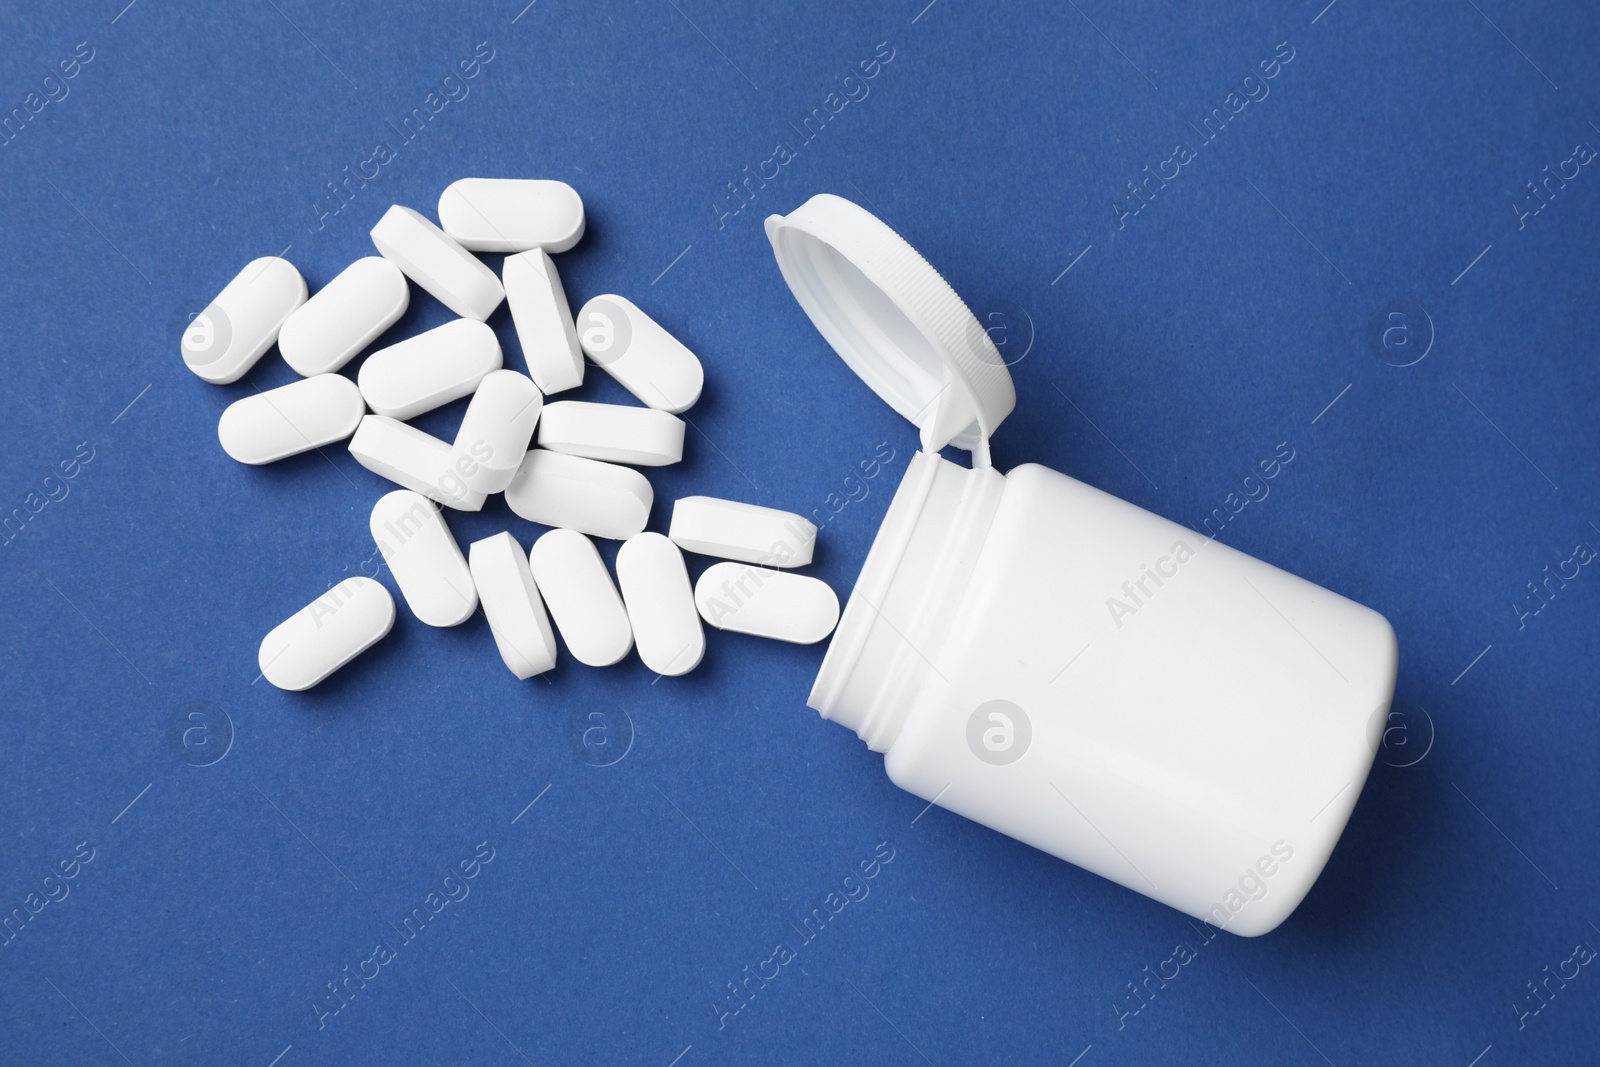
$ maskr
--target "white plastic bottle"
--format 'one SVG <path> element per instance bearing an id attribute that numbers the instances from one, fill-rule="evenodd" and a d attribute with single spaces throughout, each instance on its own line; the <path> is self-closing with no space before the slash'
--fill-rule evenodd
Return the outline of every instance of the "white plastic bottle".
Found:
<path id="1" fill-rule="evenodd" d="M 1398 653 L 1393 631 L 1381 614 L 1048 468 L 1029 463 L 1003 475 L 989 465 L 988 438 L 1016 403 L 1010 375 L 988 335 L 949 285 L 899 235 L 862 208 L 835 196 L 821 195 L 765 224 L 783 276 L 825 339 L 880 396 L 919 427 L 922 441 L 891 503 L 815 682 L 808 704 L 884 754 L 888 776 L 905 790 L 1234 933 L 1251 937 L 1272 930 L 1297 907 L 1328 859 L 1368 775 L 1392 700 Z M 971 469 L 939 457 L 949 443 L 973 452 Z"/>

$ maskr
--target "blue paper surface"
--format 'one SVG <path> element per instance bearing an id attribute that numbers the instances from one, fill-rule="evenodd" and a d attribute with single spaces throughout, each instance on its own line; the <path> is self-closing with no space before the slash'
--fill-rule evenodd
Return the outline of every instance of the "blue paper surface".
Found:
<path id="1" fill-rule="evenodd" d="M 1600 1035 L 1600 899 L 1597 665 L 1600 523 L 1597 411 L 1600 12 L 1568 2 L 977 5 L 961 0 L 755 7 L 723 0 L 611 3 L 96 3 L 0 13 L 2 512 L 3 785 L 0 789 L 0 1061 L 8 1063 L 402 1063 L 1471 1064 L 1593 1062 Z M 371 558 L 368 509 L 388 486 L 335 446 L 258 470 L 223 455 L 214 428 L 228 402 L 294 378 L 275 352 L 232 388 L 204 384 L 178 358 L 177 331 L 249 258 L 283 253 L 316 289 L 371 247 L 367 231 L 395 201 L 431 214 L 444 185 L 463 176 L 562 178 L 586 198 L 589 234 L 558 261 L 570 297 L 625 293 L 698 352 L 708 377 L 682 465 L 652 472 L 659 530 L 675 497 L 708 493 L 827 516 L 813 573 L 848 592 L 916 439 L 832 354 L 782 284 L 760 224 L 823 190 L 860 202 L 904 233 L 966 298 L 1012 361 L 1019 403 L 993 443 L 998 466 L 1040 461 L 1183 523 L 1250 496 L 1243 479 L 1283 441 L 1297 458 L 1228 522 L 1222 540 L 1382 611 L 1400 636 L 1397 715 L 1341 845 L 1298 913 L 1268 937 L 1203 939 L 1185 916 L 896 790 L 858 739 L 803 706 L 823 651 L 716 633 L 696 673 L 658 681 L 636 660 L 518 683 L 499 662 L 483 619 L 433 631 L 404 611 L 389 638 L 317 690 L 289 695 L 256 681 L 256 646 L 269 627 Z M 538 531 L 497 502 L 449 520 L 462 544 L 509 527 L 526 545 Z M 388 343 L 449 317 L 420 291 Z M 504 308 L 492 318 L 513 367 L 523 363 Z M 449 437 L 462 403 L 417 420 Z M 584 398 L 627 399 L 592 370 Z"/>

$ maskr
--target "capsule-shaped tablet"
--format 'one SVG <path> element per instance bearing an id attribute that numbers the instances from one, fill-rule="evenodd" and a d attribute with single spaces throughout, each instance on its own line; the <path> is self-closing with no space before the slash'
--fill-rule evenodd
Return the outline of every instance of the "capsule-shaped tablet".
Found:
<path id="1" fill-rule="evenodd" d="M 186 364 L 196 375 L 213 384 L 232 384 L 254 365 L 278 337 L 286 318 L 307 300 L 307 287 L 297 268 L 280 257 L 265 257 L 252 260 L 185 329 L 181 341 L 181 352 Z"/>
<path id="2" fill-rule="evenodd" d="M 395 604 L 387 589 L 371 578 L 359 576 L 345 579 L 270 631 L 261 642 L 257 659 L 262 676 L 275 687 L 293 692 L 311 688 L 389 633 L 395 618 Z"/>
<path id="3" fill-rule="evenodd" d="M 640 658 L 650 670 L 668 677 L 689 673 L 701 662 L 705 649 L 705 637 L 681 551 L 668 539 L 658 533 L 646 532 L 631 537 L 620 547 L 616 559 L 617 579 Z"/>
<path id="4" fill-rule="evenodd" d="M 452 459 L 451 445 L 403 422 L 382 415 L 367 415 L 361 421 L 348 446 L 353 457 L 365 468 L 397 484 L 457 510 L 479 511 L 485 502 L 485 494 L 471 490 L 463 482 L 461 466 Z"/>
<path id="5" fill-rule="evenodd" d="M 508 302 L 516 331 L 531 377 L 546 395 L 580 386 L 583 380 L 585 363 L 567 299 L 556 268 L 544 251 L 536 249 L 505 258 L 502 273 Z"/>
<path id="6" fill-rule="evenodd" d="M 417 211 L 394 204 L 371 231 L 371 239 L 379 252 L 398 267 L 409 278 L 462 318 L 485 321 L 504 299 L 504 291 L 499 280 L 486 265 Z"/>
<path id="7" fill-rule="evenodd" d="M 367 256 L 349 265 L 290 315 L 281 328 L 277 343 L 284 360 L 297 372 L 305 377 L 339 370 L 403 315 L 409 305 L 410 291 L 404 275 L 392 262 L 379 256 Z"/>
<path id="8" fill-rule="evenodd" d="M 791 568 L 807 565 L 812 561 L 817 533 L 817 527 L 802 516 L 782 510 L 706 496 L 679 498 L 674 505 L 668 536 L 685 551 L 771 567 Z"/>
<path id="9" fill-rule="evenodd" d="M 443 191 L 437 207 L 441 228 L 465 248 L 473 251 L 512 253 L 538 248 L 551 252 L 563 252 L 574 246 L 583 235 L 585 224 L 584 206 L 576 191 L 568 184 L 557 180 L 468 178 L 456 180 Z"/>
<path id="10" fill-rule="evenodd" d="M 506 503 L 519 517 L 544 525 L 573 529 L 588 535 L 623 540 L 639 532 L 646 526 L 654 492 L 645 476 L 629 468 L 540 449 L 529 451 L 505 492 Z"/>
<path id="11" fill-rule="evenodd" d="M 401 489 L 386 494 L 375 503 L 370 518 L 371 534 L 409 608 L 425 625 L 450 628 L 466 621 L 478 607 L 478 595 L 466 562 L 457 543 L 435 504 L 417 492 Z"/>
<path id="12" fill-rule="evenodd" d="M 555 665 L 557 650 L 554 634 L 542 600 L 531 575 L 528 556 L 508 531 L 471 543 L 468 553 L 470 573 L 479 591 L 483 610 L 502 660 L 517 678 L 525 679 L 552 669 Z"/>
<path id="13" fill-rule="evenodd" d="M 816 578 L 732 562 L 714 564 L 702 574 L 695 586 L 695 602 L 701 616 L 708 624 L 721 629 L 800 644 L 811 644 L 823 639 L 834 629 L 839 617 L 839 603 L 831 587 Z"/>
<path id="14" fill-rule="evenodd" d="M 543 407 L 543 395 L 528 377 L 512 370 L 501 369 L 490 372 L 479 384 L 469 404 L 452 447 L 452 460 L 457 469 L 468 468 L 462 477 L 469 489 L 488 494 L 502 492 L 510 483 L 526 454 Z"/>
<path id="15" fill-rule="evenodd" d="M 558 401 L 545 408 L 538 430 L 538 443 L 540 447 L 567 454 L 611 462 L 645 466 L 660 466 L 679 462 L 682 458 L 685 429 L 685 421 L 672 414 L 654 409 L 580 401 Z"/>
<path id="16" fill-rule="evenodd" d="M 601 667 L 613 664 L 625 657 L 632 646 L 632 633 L 626 610 L 594 543 L 586 536 L 572 529 L 554 529 L 541 536 L 532 547 L 529 560 L 532 576 L 572 657 L 589 666 Z"/>
<path id="17" fill-rule="evenodd" d="M 355 384 L 339 374 L 320 374 L 241 399 L 226 407 L 218 422 L 218 438 L 225 452 L 239 462 L 254 465 L 265 464 L 351 437 L 367 410 Z"/>
<path id="18" fill-rule="evenodd" d="M 691 351 L 630 301 L 618 295 L 604 295 L 591 298 L 580 311 L 576 325 L 582 350 L 642 402 L 651 407 L 678 414 L 697 402 L 704 384 L 701 363 Z"/>
<path id="19" fill-rule="evenodd" d="M 457 319 L 372 353 L 361 365 L 356 379 L 363 397 L 372 412 L 404 421 L 472 393 L 487 374 L 502 367 L 503 355 L 493 328 L 473 319 Z"/>

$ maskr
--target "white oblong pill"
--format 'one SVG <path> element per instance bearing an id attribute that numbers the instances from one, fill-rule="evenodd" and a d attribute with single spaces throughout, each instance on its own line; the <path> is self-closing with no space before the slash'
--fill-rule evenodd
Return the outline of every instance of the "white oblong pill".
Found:
<path id="1" fill-rule="evenodd" d="M 387 589 L 373 579 L 359 576 L 345 579 L 271 630 L 262 640 L 257 657 L 262 677 L 278 688 L 295 692 L 311 688 L 389 633 L 395 618 L 395 604 Z"/>
<path id="2" fill-rule="evenodd" d="M 533 578 L 565 643 L 575 659 L 591 667 L 610 666 L 625 657 L 632 646 L 632 633 L 626 610 L 594 543 L 586 535 L 570 529 L 554 529 L 541 536 L 531 548 L 529 561 Z"/>
<path id="3" fill-rule="evenodd" d="M 555 666 L 557 650 L 554 634 L 542 600 L 531 575 L 528 556 L 508 531 L 471 543 L 468 554 L 469 566 L 474 583 L 479 590 L 482 607 L 502 660 L 517 678 L 524 679 L 549 671 Z"/>
<path id="4" fill-rule="evenodd" d="M 502 273 L 508 302 L 516 331 L 531 377 L 544 393 L 550 394 L 581 386 L 584 374 L 584 359 L 565 293 L 558 274 L 548 255 L 540 249 L 505 258 Z"/>
<path id="5" fill-rule="evenodd" d="M 390 207 L 371 232 L 371 239 L 380 253 L 394 264 L 409 278 L 459 316 L 480 321 L 487 319 L 504 299 L 504 291 L 499 280 L 487 266 L 420 213 L 400 205 Z"/>
<path id="6" fill-rule="evenodd" d="M 628 539 L 620 548 L 615 561 L 618 582 L 641 660 L 659 675 L 671 677 L 687 674 L 699 664 L 705 651 L 705 637 L 681 551 L 669 539 L 658 533 L 645 532 Z"/>
<path id="7" fill-rule="evenodd" d="M 485 376 L 503 365 L 502 351 L 493 329 L 476 319 L 457 319 L 372 353 L 362 364 L 356 378 L 363 397 L 373 412 L 404 421 L 472 393 Z"/>
<path id="8" fill-rule="evenodd" d="M 450 628 L 466 621 L 478 607 L 478 596 L 466 561 L 435 503 L 415 491 L 402 489 L 390 492 L 376 502 L 370 516 L 370 531 L 409 608 L 425 625 Z"/>
<path id="9" fill-rule="evenodd" d="M 265 464 L 344 439 L 354 433 L 366 410 L 358 389 L 349 379 L 337 374 L 320 374 L 238 400 L 225 409 L 218 422 L 218 438 L 225 452 L 239 462 L 254 465 Z"/>
<path id="10" fill-rule="evenodd" d="M 716 628 L 800 644 L 812 644 L 825 638 L 836 626 L 840 612 L 837 597 L 829 586 L 815 578 L 733 562 L 716 563 L 702 574 L 695 587 L 695 603 L 703 619 Z"/>
<path id="11" fill-rule="evenodd" d="M 583 351 L 638 399 L 651 407 L 677 414 L 689 408 L 699 399 L 703 386 L 703 370 L 697 356 L 626 298 L 611 294 L 594 297 L 584 305 L 575 324 Z"/>
<path id="12" fill-rule="evenodd" d="M 646 526 L 654 492 L 645 476 L 629 468 L 541 449 L 530 449 L 504 494 L 507 505 L 520 517 L 544 525 L 567 528 L 593 536 L 622 540 L 640 532 Z"/>
<path id="13" fill-rule="evenodd" d="M 787 511 L 706 496 L 679 498 L 674 504 L 668 537 L 686 551 L 770 567 L 790 568 L 804 566 L 812 561 L 817 533 L 816 526 L 800 515 Z"/>
<path id="14" fill-rule="evenodd" d="M 199 377 L 214 384 L 231 384 L 248 371 L 277 339 L 282 326 L 291 313 L 306 301 L 308 288 L 295 266 L 280 257 L 264 257 L 252 260 L 184 330 L 180 347 L 185 364 Z"/>
<path id="15" fill-rule="evenodd" d="M 467 468 L 461 477 L 469 489 L 488 494 L 503 492 L 510 483 L 526 454 L 543 407 L 543 395 L 528 377 L 515 371 L 502 369 L 490 372 L 479 384 L 468 406 L 452 447 L 452 461 L 457 470 Z"/>
<path id="16" fill-rule="evenodd" d="M 397 420 L 382 415 L 368 415 L 363 417 L 348 445 L 350 453 L 363 467 L 397 484 L 457 510 L 479 511 L 483 506 L 487 495 L 467 488 L 452 458 L 450 444 Z"/>
<path id="17" fill-rule="evenodd" d="M 464 178 L 451 183 L 441 195 L 437 208 L 441 228 L 464 247 L 472 251 L 514 253 L 536 248 L 561 253 L 576 245 L 586 227 L 583 203 L 576 191 L 563 181 L 544 179 Z"/>
<path id="18" fill-rule="evenodd" d="M 685 421 L 672 414 L 654 409 L 580 401 L 558 401 L 546 406 L 538 430 L 538 443 L 540 447 L 567 454 L 611 462 L 645 466 L 661 466 L 681 461 L 685 431 Z"/>
<path id="19" fill-rule="evenodd" d="M 291 314 L 282 326 L 277 342 L 284 360 L 298 373 L 305 377 L 339 370 L 403 315 L 409 305 L 409 287 L 402 272 L 388 260 L 378 256 L 366 256 L 349 265 Z"/>

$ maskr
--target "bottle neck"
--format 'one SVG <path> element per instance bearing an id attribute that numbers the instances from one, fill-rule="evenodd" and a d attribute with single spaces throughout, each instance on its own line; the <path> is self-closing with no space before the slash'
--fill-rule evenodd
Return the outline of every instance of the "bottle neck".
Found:
<path id="1" fill-rule="evenodd" d="M 933 453 L 919 451 L 910 463 L 862 569 L 807 702 L 825 717 L 851 728 L 873 751 L 887 752 L 897 738 L 915 701 L 926 686 L 947 684 L 951 671 L 943 659 L 970 576 L 988 533 L 1005 484 L 1004 476 L 988 466 L 968 470 Z"/>

